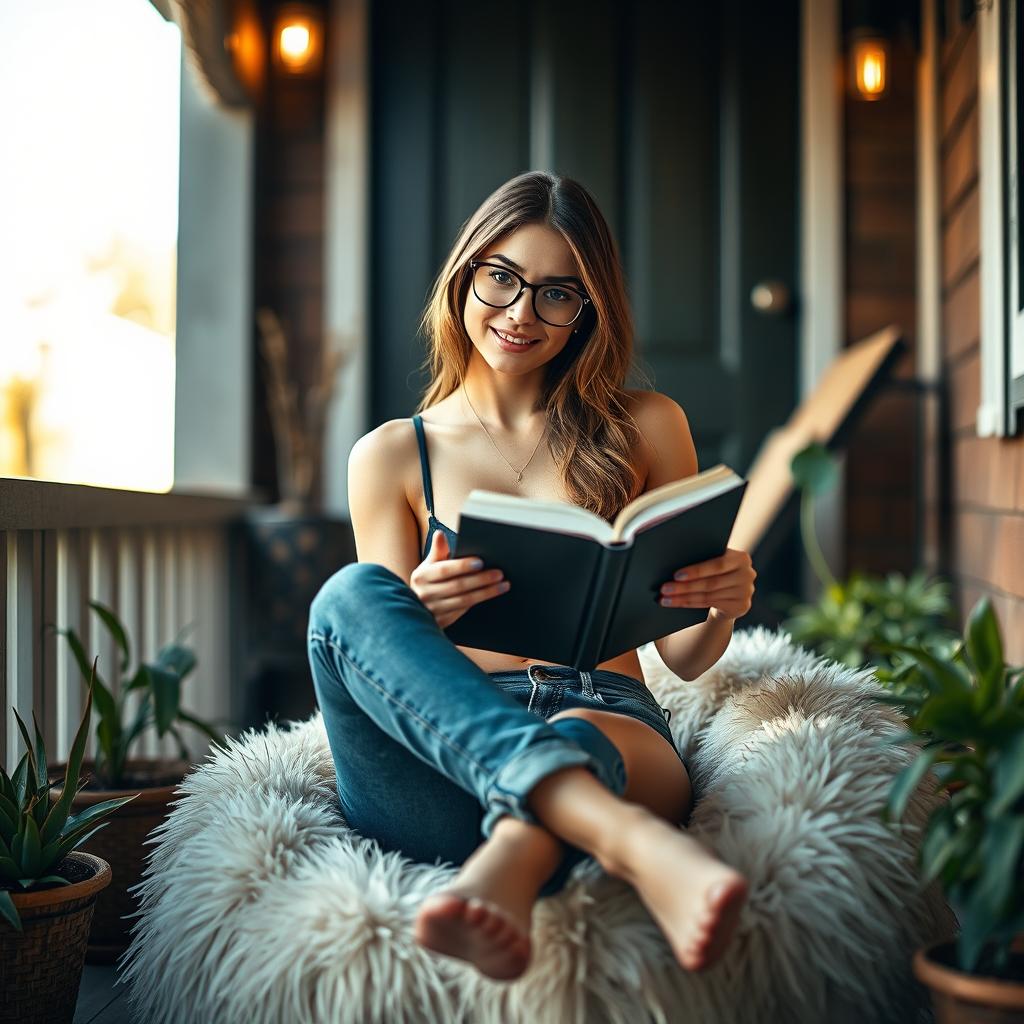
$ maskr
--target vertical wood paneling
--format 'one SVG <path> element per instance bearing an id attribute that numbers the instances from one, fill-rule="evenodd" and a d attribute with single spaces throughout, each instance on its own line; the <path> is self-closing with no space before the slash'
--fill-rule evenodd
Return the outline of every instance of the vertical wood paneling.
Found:
<path id="1" fill-rule="evenodd" d="M 34 575 L 33 554 L 35 543 L 34 531 L 8 531 L 6 535 L 7 556 L 6 592 L 8 710 L 4 720 L 7 739 L 7 769 L 12 772 L 25 747 L 15 718 L 9 707 L 15 708 L 31 730 L 36 622 L 36 606 L 33 593 Z"/>
<path id="2" fill-rule="evenodd" d="M 116 540 L 118 555 L 118 593 L 119 597 L 118 614 L 125 628 L 129 644 L 129 662 L 127 673 L 133 673 L 140 660 L 140 649 L 142 634 L 142 590 L 141 583 L 142 567 L 141 547 L 138 530 L 125 528 L 118 531 Z M 127 729 L 134 720 L 143 695 L 139 690 L 126 696 L 122 719 Z M 138 754 L 134 745 L 129 750 L 129 758 L 135 758 Z M 122 686 L 127 683 L 129 677 L 122 679 Z"/>
<path id="3" fill-rule="evenodd" d="M 43 731 L 48 757 L 53 758 L 59 745 L 58 718 L 59 689 L 57 676 L 58 638 L 55 632 L 57 613 L 58 546 L 56 530 L 47 530 L 40 533 L 41 566 L 40 627 L 37 632 L 39 646 L 42 692 L 40 725 Z"/>
<path id="4" fill-rule="evenodd" d="M 7 586 L 0 587 L 0 707 L 5 722 L 10 713 L 10 705 L 8 697 L 8 683 L 7 664 L 9 645 L 7 631 L 8 624 L 7 613 Z M 7 572 L 8 564 L 8 537 L 6 532 L 0 532 L 0 573 L 5 581 L 9 579 Z M 0 727 L 0 763 L 7 769 L 7 739 L 6 728 Z"/>
<path id="5" fill-rule="evenodd" d="M 228 647 L 228 592 L 227 535 L 219 527 L 154 529 L 7 531 L 0 535 L 0 563 L 6 583 L 0 594 L 0 698 L 4 703 L 5 726 L 0 732 L 0 761 L 11 771 L 25 749 L 10 707 L 16 708 L 31 732 L 33 708 L 43 729 L 51 762 L 66 759 L 84 704 L 85 680 L 65 638 L 56 633 L 71 628 L 80 636 L 87 655 L 105 657 L 104 680 L 118 679 L 120 653 L 87 605 L 91 597 L 111 606 L 125 625 L 131 645 L 129 667 L 154 658 L 160 647 L 184 633 L 183 641 L 197 652 L 198 666 L 183 688 L 183 707 L 224 729 L 231 712 L 230 653 Z M 178 757 L 178 743 L 170 736 L 160 743 L 152 731 L 130 751 L 133 757 Z M 204 757 L 209 741 L 188 726 L 180 731 L 194 759 Z M 97 717 L 94 708 L 87 757 L 94 757 Z M 124 719 L 130 723 L 140 698 L 133 694 Z"/>
<path id="6" fill-rule="evenodd" d="M 197 531 L 195 538 L 195 611 L 198 628 L 195 635 L 195 646 L 198 662 L 194 676 L 187 685 L 188 700 L 185 706 L 205 720 L 212 721 L 217 729 L 223 732 L 228 728 L 224 720 L 231 712 L 228 655 L 227 583 L 228 575 L 226 539 L 220 531 L 208 530 Z M 187 741 L 193 754 L 200 757 L 208 750 L 209 743 L 201 733 L 192 729 Z"/>
<path id="7" fill-rule="evenodd" d="M 90 570 L 87 541 L 84 531 L 74 529 L 57 531 L 57 570 L 56 621 L 60 629 L 73 629 L 81 638 L 87 631 L 88 621 L 86 613 Z M 59 636 L 56 657 L 57 702 L 56 709 L 56 729 L 58 740 L 55 759 L 66 759 L 80 721 L 84 703 L 85 681 L 65 637 Z M 86 749 L 91 757 L 95 752 L 92 740 Z"/>
<path id="8" fill-rule="evenodd" d="M 140 656 L 147 660 L 153 659 L 158 649 L 161 611 L 160 606 L 161 595 L 159 554 L 156 530 L 146 528 L 142 534 L 142 620 Z M 138 747 L 138 757 L 156 757 L 158 747 L 155 732 L 150 730 L 141 737 Z"/>
<path id="9" fill-rule="evenodd" d="M 117 608 L 117 585 L 116 552 L 113 546 L 111 531 L 97 529 L 88 531 L 90 578 L 91 587 L 87 596 L 89 601 L 97 601 L 110 608 Z M 118 692 L 120 675 L 118 650 L 115 642 L 95 612 L 89 611 L 92 644 L 85 647 L 90 658 L 98 657 L 97 676 L 103 680 L 113 693 Z"/>
<path id="10" fill-rule="evenodd" d="M 177 538 L 174 530 L 168 528 L 160 531 L 158 547 L 159 555 L 160 588 L 158 632 L 155 654 L 164 646 L 176 637 L 180 626 L 178 615 L 178 597 L 179 591 Z M 179 749 L 172 736 L 168 735 L 159 740 L 158 752 L 159 756 L 173 757 Z"/>

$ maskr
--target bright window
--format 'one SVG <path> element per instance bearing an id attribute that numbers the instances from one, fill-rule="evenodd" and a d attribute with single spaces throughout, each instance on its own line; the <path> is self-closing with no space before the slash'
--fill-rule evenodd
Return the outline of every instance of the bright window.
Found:
<path id="1" fill-rule="evenodd" d="M 156 491 L 170 490 L 173 480 L 176 286 L 181 33 L 146 0 L 47 0 L 47 3 L 6 4 L 0 38 L 0 93 L 4 98 L 4 153 L 0 170 L 0 475 Z"/>

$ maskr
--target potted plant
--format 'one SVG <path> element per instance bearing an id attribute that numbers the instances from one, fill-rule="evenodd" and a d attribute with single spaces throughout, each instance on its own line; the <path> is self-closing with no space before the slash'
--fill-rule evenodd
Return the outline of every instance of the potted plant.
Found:
<path id="1" fill-rule="evenodd" d="M 85 762 L 93 777 L 72 799 L 76 811 L 104 804 L 130 790 L 139 796 L 130 806 L 119 808 L 112 818 L 112 827 L 90 841 L 86 850 L 112 864 L 113 882 L 97 900 L 87 958 L 90 963 L 111 963 L 128 947 L 131 922 L 126 918 L 138 909 L 130 888 L 141 881 L 146 856 L 145 839 L 165 818 L 175 790 L 193 761 L 178 726 L 183 723 L 207 735 L 215 744 L 223 745 L 223 737 L 207 723 L 181 707 L 181 686 L 196 664 L 195 654 L 178 639 L 162 647 L 153 662 L 140 662 L 130 675 L 131 645 L 125 627 L 112 610 L 96 600 L 89 604 L 112 637 L 120 653 L 124 681 L 116 696 L 97 673 L 92 676 L 99 719 L 96 729 L 96 758 Z M 178 744 L 179 758 L 130 758 L 132 748 L 146 731 L 155 728 L 159 736 L 172 735 Z M 87 674 L 89 663 L 82 643 L 73 628 L 55 630 L 65 637 L 83 674 Z M 64 799 L 59 786 L 50 799 Z M 50 770 L 60 772 L 64 764 L 55 764 Z"/>
<path id="2" fill-rule="evenodd" d="M 90 684 L 84 710 L 64 772 L 60 798 L 51 802 L 44 740 L 33 712 L 34 746 L 20 716 L 14 712 L 27 749 L 10 777 L 0 765 L 0 979 L 0 1023 L 52 1024 L 73 1019 L 96 897 L 111 881 L 111 867 L 105 860 L 76 849 L 109 823 L 100 821 L 135 798 L 130 794 L 91 805 L 72 815 L 75 794 L 79 792 L 81 771 L 90 722 L 93 688 Z"/>
<path id="3" fill-rule="evenodd" d="M 249 510 L 239 525 L 242 577 L 238 588 L 244 637 L 239 646 L 244 655 L 243 674 L 246 681 L 245 725 L 261 726 L 268 714 L 289 718 L 306 718 L 315 708 L 305 647 L 308 609 L 319 588 L 333 572 L 356 557 L 350 522 L 323 512 L 321 488 L 327 417 L 336 393 L 338 375 L 349 355 L 338 339 L 321 346 L 321 361 L 312 383 L 304 384 L 295 369 L 300 361 L 294 338 L 273 311 L 262 307 L 256 315 L 268 409 L 274 445 L 279 500 L 274 504 Z"/>
<path id="4" fill-rule="evenodd" d="M 913 964 L 916 977 L 929 987 L 939 1022 L 1024 1022 L 1024 668 L 1006 665 L 999 625 L 988 598 L 983 598 L 971 611 L 961 643 L 947 660 L 918 645 L 898 645 L 893 648 L 906 659 L 893 675 L 900 692 L 883 694 L 882 701 L 899 706 L 907 717 L 907 731 L 889 742 L 924 744 L 917 758 L 894 780 L 884 814 L 898 821 L 912 793 L 930 771 L 951 798 L 938 805 L 927 821 L 919 852 L 923 886 L 938 878 L 960 925 L 954 942 L 937 943 L 916 952 Z"/>
<path id="5" fill-rule="evenodd" d="M 809 562 L 821 584 L 821 593 L 815 603 L 794 604 L 782 625 L 796 643 L 806 646 L 822 655 L 855 668 L 873 667 L 880 682 L 892 689 L 896 684 L 892 676 L 903 660 L 897 648 L 901 644 L 918 644 L 943 657 L 950 656 L 959 638 L 949 627 L 952 611 L 948 584 L 917 571 L 908 578 L 895 572 L 882 577 L 853 572 L 844 583 L 835 578 L 818 543 L 814 527 L 814 499 L 832 488 L 837 478 L 836 460 L 817 442 L 800 451 L 792 460 L 791 471 L 800 492 L 800 535 Z"/>

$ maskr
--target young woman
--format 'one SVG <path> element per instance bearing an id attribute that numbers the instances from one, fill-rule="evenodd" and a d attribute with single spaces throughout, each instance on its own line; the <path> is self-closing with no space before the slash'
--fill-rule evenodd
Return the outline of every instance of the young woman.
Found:
<path id="1" fill-rule="evenodd" d="M 418 861 L 449 861 L 462 867 L 450 885 L 424 900 L 415 923 L 416 940 L 431 950 L 470 961 L 491 978 L 514 979 L 529 965 L 531 909 L 537 898 L 560 890 L 573 866 L 586 857 L 633 885 L 685 968 L 701 970 L 722 955 L 748 892 L 745 878 L 681 829 L 693 805 L 689 778 L 662 713 L 644 683 L 636 651 L 628 651 L 586 673 L 540 660 L 455 646 L 442 631 L 472 606 L 508 590 L 500 569 L 452 555 L 460 507 L 473 487 L 572 502 L 609 518 L 639 493 L 697 472 L 696 452 L 683 410 L 665 395 L 623 386 L 631 366 L 633 333 L 617 250 L 604 218 L 585 189 L 570 179 L 533 171 L 514 178 L 492 194 L 466 223 L 435 283 L 423 320 L 432 380 L 413 420 L 389 420 L 357 441 L 349 460 L 350 511 L 359 558 L 327 581 L 310 610 L 309 657 L 334 761 L 342 813 L 357 832 Z M 747 553 L 730 549 L 720 559 L 680 569 L 661 589 L 664 604 L 711 608 L 705 622 L 656 641 L 661 657 L 682 679 L 693 679 L 720 658 L 730 639 L 734 620 L 750 608 L 755 574 Z M 558 579 L 551 579 L 550 600 L 558 601 Z"/>

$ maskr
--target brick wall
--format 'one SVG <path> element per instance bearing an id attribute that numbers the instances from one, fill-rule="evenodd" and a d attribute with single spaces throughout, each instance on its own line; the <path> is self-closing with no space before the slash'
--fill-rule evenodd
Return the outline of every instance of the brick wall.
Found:
<path id="1" fill-rule="evenodd" d="M 262 0 L 260 13 L 267 36 L 268 58 L 263 95 L 257 108 L 254 162 L 254 308 L 269 307 L 281 318 L 290 339 L 291 372 L 301 385 L 308 385 L 319 371 L 323 327 L 324 167 L 325 111 L 323 74 L 288 78 L 275 70 L 269 58 L 270 40 L 277 4 Z M 254 326 L 253 430 L 252 483 L 272 495 L 278 492 L 274 448 L 267 405 L 263 366 Z M 327 5 L 321 0 L 314 0 L 326 19 Z"/>
<path id="2" fill-rule="evenodd" d="M 895 369 L 894 380 L 876 396 L 848 442 L 845 553 L 846 570 L 879 573 L 914 570 L 918 559 L 917 404 L 913 388 L 916 317 L 916 274 L 915 50 L 910 38 L 897 38 L 893 45 L 891 87 L 885 98 L 870 103 L 847 96 L 844 107 L 846 280 L 845 336 L 848 345 L 893 322 L 902 329 L 909 350 Z"/>
<path id="3" fill-rule="evenodd" d="M 978 165 L 978 43 L 975 18 L 961 23 L 958 3 L 948 3 L 946 13 L 946 29 L 941 52 L 940 86 L 942 233 L 942 320 L 943 372 L 949 395 L 949 490 L 951 538 L 951 567 L 956 584 L 962 618 L 984 593 L 991 597 L 1001 621 L 1010 661 L 1024 663 L 1024 438 L 998 439 L 976 437 L 975 418 L 979 400 L 980 281 Z"/>

